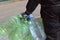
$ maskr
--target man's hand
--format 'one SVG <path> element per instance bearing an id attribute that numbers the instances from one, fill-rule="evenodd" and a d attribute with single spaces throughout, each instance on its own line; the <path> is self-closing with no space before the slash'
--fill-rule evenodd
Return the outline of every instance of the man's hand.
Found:
<path id="1" fill-rule="evenodd" d="M 27 17 L 27 20 L 29 20 L 33 18 L 33 15 L 30 13 L 25 12 L 23 13 L 22 14 L 23 17 Z"/>
<path id="2" fill-rule="evenodd" d="M 24 17 L 28 16 L 26 12 L 23 12 L 22 15 Z"/>

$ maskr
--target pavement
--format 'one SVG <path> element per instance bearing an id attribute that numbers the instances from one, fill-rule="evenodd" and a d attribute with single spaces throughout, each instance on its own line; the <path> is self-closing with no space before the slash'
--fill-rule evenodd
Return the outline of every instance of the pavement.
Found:
<path id="1" fill-rule="evenodd" d="M 0 5 L 0 24 L 5 20 L 10 17 L 18 14 L 25 11 L 26 9 L 26 7 L 27 1 L 21 1 L 17 2 L 11 3 Z M 34 12 L 33 13 L 34 17 L 36 18 L 40 17 L 40 8 L 41 8 L 39 4 L 38 6 Z M 8 36 L 4 37 L 0 36 L 0 40 L 8 40 Z"/>

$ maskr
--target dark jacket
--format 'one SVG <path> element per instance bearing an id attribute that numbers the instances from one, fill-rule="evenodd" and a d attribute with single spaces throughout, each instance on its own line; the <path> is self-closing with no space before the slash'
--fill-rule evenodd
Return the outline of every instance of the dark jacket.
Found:
<path id="1" fill-rule="evenodd" d="M 60 0 L 29 0 L 26 7 L 26 12 L 28 15 L 34 11 L 38 4 L 41 4 L 41 16 L 43 20 L 44 27 L 46 35 L 47 35 L 47 39 L 45 40 L 60 40 Z"/>
<path id="2" fill-rule="evenodd" d="M 45 8 L 45 7 L 49 9 L 53 9 L 54 12 L 56 12 L 60 10 L 60 0 L 28 0 L 27 6 L 26 7 L 26 11 L 32 13 L 34 11 L 38 4 L 42 4 L 40 5 Z"/>

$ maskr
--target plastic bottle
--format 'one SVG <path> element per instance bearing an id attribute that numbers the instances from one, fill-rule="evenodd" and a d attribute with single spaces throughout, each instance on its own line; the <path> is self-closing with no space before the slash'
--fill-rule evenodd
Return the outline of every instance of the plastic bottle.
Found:
<path id="1" fill-rule="evenodd" d="M 29 28 L 33 38 L 35 39 L 33 40 L 45 40 L 46 38 L 46 36 L 44 32 L 44 28 L 39 24 L 41 23 L 37 23 L 39 22 L 34 18 L 33 17 L 32 15 L 30 18 L 29 25 L 31 26 Z"/>

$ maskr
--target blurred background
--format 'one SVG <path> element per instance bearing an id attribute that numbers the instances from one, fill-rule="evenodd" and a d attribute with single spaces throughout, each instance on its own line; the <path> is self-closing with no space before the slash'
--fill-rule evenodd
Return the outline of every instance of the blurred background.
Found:
<path id="1" fill-rule="evenodd" d="M 24 1 L 22 0 L 0 0 L 0 2 L 7 1 Z"/>
<path id="2" fill-rule="evenodd" d="M 27 1 L 25 0 L 0 0 L 0 4 L 4 4 L 13 2 L 22 1 Z"/>

